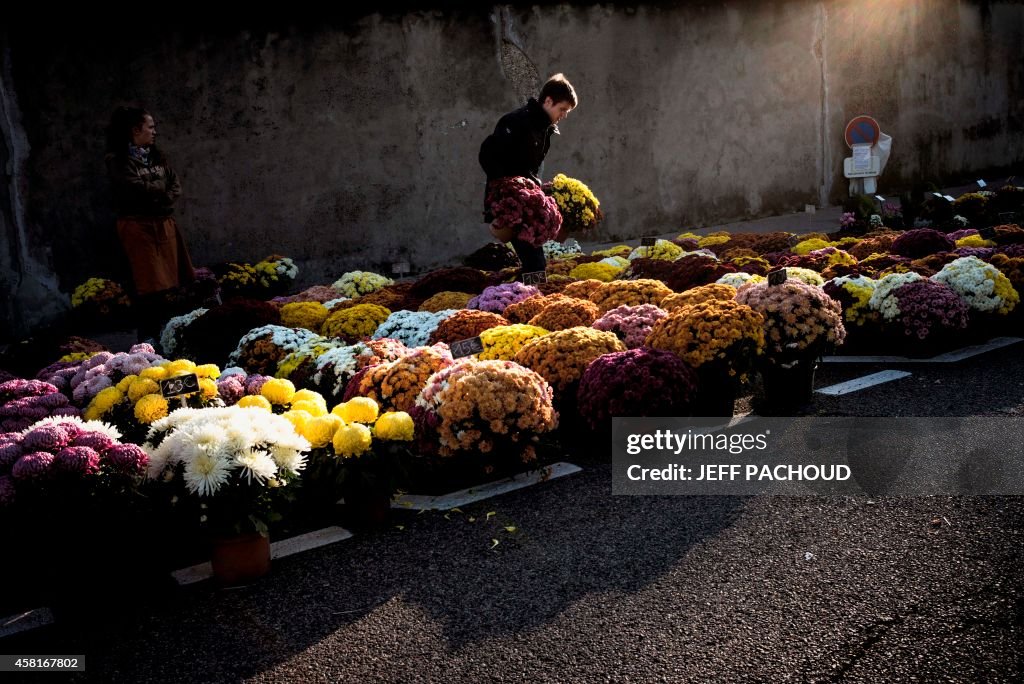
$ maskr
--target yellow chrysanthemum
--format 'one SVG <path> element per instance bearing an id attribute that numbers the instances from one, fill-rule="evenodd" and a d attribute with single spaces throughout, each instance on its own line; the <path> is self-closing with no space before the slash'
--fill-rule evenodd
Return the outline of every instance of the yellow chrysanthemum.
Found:
<path id="1" fill-rule="evenodd" d="M 326 406 L 321 403 L 309 400 L 305 400 L 295 401 L 294 398 L 290 405 L 293 410 L 299 410 L 304 411 L 315 417 L 324 416 L 328 414 Z"/>
<path id="2" fill-rule="evenodd" d="M 831 246 L 829 241 L 818 238 L 812 238 L 797 243 L 792 249 L 793 254 L 804 255 L 811 253 L 810 252 L 826 248 Z"/>
<path id="3" fill-rule="evenodd" d="M 306 411 L 292 408 L 292 409 L 282 414 L 282 417 L 289 421 L 294 427 L 297 433 L 301 434 L 304 427 L 313 416 Z"/>
<path id="4" fill-rule="evenodd" d="M 211 379 L 207 377 L 203 377 L 199 379 L 199 385 L 202 398 L 208 400 L 212 399 L 218 396 L 218 389 L 216 383 Z"/>
<path id="5" fill-rule="evenodd" d="M 307 389 L 299 389 L 292 398 L 292 403 L 304 401 L 311 401 L 322 406 L 323 406 L 325 414 L 327 411 L 327 406 L 326 401 L 322 395 L 317 392 Z"/>
<path id="6" fill-rule="evenodd" d="M 92 401 L 91 406 L 100 412 L 100 414 L 105 414 L 112 407 L 123 399 L 124 395 L 120 390 L 115 387 L 107 387 L 99 392 Z"/>
<path id="7" fill-rule="evenodd" d="M 143 397 L 136 404 L 134 410 L 135 417 L 140 422 L 147 425 L 167 416 L 168 412 L 168 403 L 162 396 L 155 394 L 151 394 Z"/>
<path id="8" fill-rule="evenodd" d="M 732 239 L 727 235 L 714 234 L 716 235 L 710 235 L 703 237 L 698 240 L 698 248 L 704 248 L 722 244 L 729 242 Z"/>
<path id="9" fill-rule="evenodd" d="M 264 383 L 261 389 L 261 395 L 275 405 L 286 405 L 290 403 L 296 391 L 294 384 L 287 379 L 273 378 Z"/>
<path id="10" fill-rule="evenodd" d="M 178 375 L 196 372 L 196 364 L 190 360 L 186 359 L 179 359 L 171 362 L 165 366 L 166 371 L 169 377 L 173 377 Z"/>
<path id="11" fill-rule="evenodd" d="M 405 412 L 388 412 L 381 415 L 374 426 L 373 433 L 375 437 L 385 440 L 410 441 L 414 438 L 414 424 L 410 415 Z"/>
<path id="12" fill-rule="evenodd" d="M 300 434 L 310 442 L 312 448 L 321 448 L 331 444 L 337 431 L 345 425 L 344 421 L 336 415 L 326 415 L 322 416 L 314 417 L 304 423 L 301 428 L 296 427 Z"/>
<path id="13" fill-rule="evenodd" d="M 128 375 L 116 384 L 116 388 L 123 393 L 128 392 L 130 386 L 140 378 L 140 376 L 134 375 Z"/>
<path id="14" fill-rule="evenodd" d="M 972 234 L 956 240 L 956 247 L 993 247 L 997 245 L 993 240 L 987 240 L 981 237 L 980 234 Z"/>
<path id="15" fill-rule="evenodd" d="M 258 395 L 248 395 L 241 398 L 237 404 L 237 406 L 244 408 L 251 407 L 261 408 L 269 411 L 272 410 L 272 405 L 264 396 Z"/>
<path id="16" fill-rule="evenodd" d="M 372 434 L 369 428 L 362 424 L 354 423 L 340 427 L 335 433 L 332 441 L 336 454 L 343 457 L 354 457 L 366 452 L 372 444 Z"/>
<path id="17" fill-rule="evenodd" d="M 378 418 L 379 407 L 376 401 L 368 397 L 356 397 L 346 402 L 335 407 L 331 412 L 340 417 L 347 422 L 364 423 L 372 423 Z"/>
<path id="18" fill-rule="evenodd" d="M 579 264 L 570 271 L 569 277 L 582 280 L 589 279 L 594 279 L 603 282 L 609 282 L 615 278 L 622 271 L 624 267 L 617 267 L 609 264 L 598 262 Z"/>
<path id="19" fill-rule="evenodd" d="M 154 366 L 149 368 L 144 369 L 139 373 L 139 377 L 157 381 L 165 379 L 170 376 L 165 366 Z"/>
<path id="20" fill-rule="evenodd" d="M 618 245 L 607 249 L 595 251 L 591 253 L 594 256 L 610 257 L 614 256 L 625 257 L 629 255 L 632 251 L 632 247 L 628 245 Z"/>
<path id="21" fill-rule="evenodd" d="M 154 381 L 147 378 L 139 378 L 130 385 L 128 389 L 128 397 L 131 402 L 136 403 L 144 396 L 160 392 L 160 386 Z"/>
<path id="22" fill-rule="evenodd" d="M 215 380 L 220 376 L 221 372 L 220 368 L 215 364 L 204 364 L 196 367 L 194 371 L 199 378 L 209 378 Z"/>

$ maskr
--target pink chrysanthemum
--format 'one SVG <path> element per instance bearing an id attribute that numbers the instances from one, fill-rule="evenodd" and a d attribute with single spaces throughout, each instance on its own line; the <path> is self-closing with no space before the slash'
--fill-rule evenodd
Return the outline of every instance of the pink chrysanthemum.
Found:
<path id="1" fill-rule="evenodd" d="M 110 449 L 105 456 L 115 470 L 123 474 L 136 476 L 145 474 L 150 459 L 143 449 L 134 444 L 119 444 Z"/>
<path id="2" fill-rule="evenodd" d="M 21 480 L 41 478 L 47 474 L 54 460 L 54 455 L 48 452 L 36 451 L 21 456 L 12 468 L 12 476 L 16 479 Z"/>
<path id="3" fill-rule="evenodd" d="M 98 472 L 100 459 L 99 455 L 94 449 L 84 446 L 72 446 L 60 450 L 56 455 L 53 461 L 53 469 L 59 472 L 80 475 L 86 475 Z"/>

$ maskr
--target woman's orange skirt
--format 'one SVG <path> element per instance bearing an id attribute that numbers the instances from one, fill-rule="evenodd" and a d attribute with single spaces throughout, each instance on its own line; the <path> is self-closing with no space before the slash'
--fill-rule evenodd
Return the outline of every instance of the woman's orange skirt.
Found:
<path id="1" fill-rule="evenodd" d="M 118 235 L 130 262 L 136 293 L 140 295 L 166 290 L 190 283 L 194 280 L 194 269 L 182 235 L 173 217 L 148 218 L 129 217 L 116 220 Z"/>

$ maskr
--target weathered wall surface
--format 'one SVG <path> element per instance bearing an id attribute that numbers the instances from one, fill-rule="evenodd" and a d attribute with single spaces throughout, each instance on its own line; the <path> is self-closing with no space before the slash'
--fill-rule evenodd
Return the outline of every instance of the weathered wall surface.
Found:
<path id="1" fill-rule="evenodd" d="M 2 228 L 8 243 L 2 266 L 17 271 L 14 299 L 45 291 L 55 272 L 65 293 L 90 274 L 120 272 L 103 164 L 103 128 L 116 103 L 143 100 L 158 118 L 158 135 L 184 182 L 179 217 L 198 265 L 284 253 L 299 260 L 306 283 L 332 279 L 352 268 L 380 269 L 392 261 L 407 260 L 418 270 L 451 262 L 486 241 L 480 218 L 483 176 L 475 159 L 479 145 L 501 114 L 513 108 L 548 74 L 563 70 L 577 87 L 582 104 L 564 123 L 546 163 L 545 177 L 561 171 L 586 180 L 600 196 L 608 213 L 604 237 L 625 237 L 789 211 L 836 201 L 844 195 L 842 125 L 857 113 L 873 114 L 894 139 L 893 156 L 879 186 L 884 191 L 924 177 L 938 181 L 1024 162 L 1024 6 L 1009 2 L 824 0 L 820 1 L 599 5 L 487 6 L 464 10 L 415 10 L 350 18 L 327 24 L 282 21 L 260 25 L 155 27 L 145 35 L 116 29 L 73 33 L 43 40 L 37 30 L 7 28 L 4 111 L 14 105 L 21 116 L 0 119 L 4 140 L 25 140 L 23 161 L 7 169 Z M 59 297 L 35 297 L 44 303 L 0 309 L 12 329 L 35 323 L 61 308 Z M 33 259 L 9 260 L 21 248 Z M 28 243 L 15 249 L 17 234 Z"/>

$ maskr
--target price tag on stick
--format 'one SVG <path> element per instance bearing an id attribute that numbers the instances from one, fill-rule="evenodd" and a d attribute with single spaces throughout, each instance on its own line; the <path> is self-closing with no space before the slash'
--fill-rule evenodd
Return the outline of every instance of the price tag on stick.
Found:
<path id="1" fill-rule="evenodd" d="M 656 237 L 641 237 L 641 247 L 652 247 L 656 245 L 657 239 Z"/>
<path id="2" fill-rule="evenodd" d="M 452 357 L 456 359 L 480 353 L 485 349 L 481 339 L 478 335 L 477 337 L 469 338 L 453 342 L 450 346 Z"/>
<path id="3" fill-rule="evenodd" d="M 546 271 L 535 271 L 537 272 L 523 273 L 522 276 L 522 282 L 526 285 L 533 285 L 547 283 L 547 278 Z"/>
<path id="4" fill-rule="evenodd" d="M 182 397 L 199 392 L 198 378 L 195 372 L 166 379 L 160 381 L 161 394 L 165 398 Z"/>
<path id="5" fill-rule="evenodd" d="M 769 286 L 776 286 L 785 284 L 788 279 L 788 275 L 785 268 L 781 268 L 767 273 L 767 278 Z"/>

